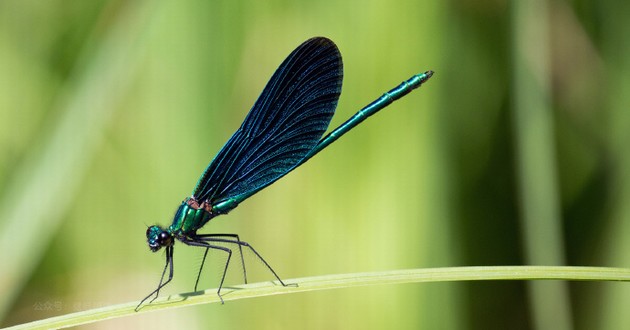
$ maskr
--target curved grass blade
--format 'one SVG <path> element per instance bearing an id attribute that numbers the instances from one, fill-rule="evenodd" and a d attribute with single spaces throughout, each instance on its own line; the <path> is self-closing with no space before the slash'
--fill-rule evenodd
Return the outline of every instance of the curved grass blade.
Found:
<path id="1" fill-rule="evenodd" d="M 366 286 L 429 282 L 449 282 L 503 280 L 560 280 L 583 281 L 630 281 L 630 269 L 624 268 L 557 266 L 471 266 L 467 267 L 451 267 L 395 270 L 379 272 L 339 274 L 290 279 L 286 281 L 300 286 L 281 286 L 271 282 L 262 282 L 236 286 L 229 288 L 230 292 L 225 295 L 225 300 L 237 300 L 283 294 L 294 294 L 300 292 L 317 291 Z M 133 309 L 137 302 L 129 302 L 45 319 L 15 326 L 8 329 L 59 329 L 137 314 Z M 182 293 L 160 298 L 139 313 L 170 309 L 202 304 L 219 303 L 220 301 L 213 289 L 192 293 Z"/>

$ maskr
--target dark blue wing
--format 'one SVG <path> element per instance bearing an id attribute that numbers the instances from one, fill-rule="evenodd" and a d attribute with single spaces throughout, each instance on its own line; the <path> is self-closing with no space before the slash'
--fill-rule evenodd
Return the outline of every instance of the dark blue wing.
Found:
<path id="1" fill-rule="evenodd" d="M 229 198 L 245 199 L 255 192 L 269 185 L 293 169 L 318 142 L 327 128 L 334 113 L 341 90 L 343 73 L 341 56 L 335 44 L 329 39 L 318 37 L 307 40 L 291 53 L 275 72 L 242 124 L 209 165 L 198 182 L 192 195 L 199 201 L 209 201 L 212 206 Z"/>

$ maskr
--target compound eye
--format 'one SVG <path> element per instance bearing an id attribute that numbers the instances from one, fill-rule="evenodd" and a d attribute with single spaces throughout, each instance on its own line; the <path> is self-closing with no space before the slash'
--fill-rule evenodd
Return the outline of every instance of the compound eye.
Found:
<path id="1" fill-rule="evenodd" d="M 168 232 L 164 231 L 160 233 L 158 237 L 158 241 L 159 245 L 164 246 L 169 245 L 171 241 L 171 237 Z"/>

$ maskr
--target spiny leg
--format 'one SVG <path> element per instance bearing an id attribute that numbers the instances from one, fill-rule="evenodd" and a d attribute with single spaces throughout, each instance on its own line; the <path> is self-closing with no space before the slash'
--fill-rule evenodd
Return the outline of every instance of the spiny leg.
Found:
<path id="1" fill-rule="evenodd" d="M 135 309 L 136 313 L 142 304 L 155 293 L 155 297 L 148 303 L 152 302 L 157 298 L 159 294 L 160 289 L 167 285 L 171 281 L 173 277 L 174 272 L 173 259 L 173 247 L 169 245 L 166 249 L 166 261 L 161 277 L 158 287 L 142 300 Z M 165 283 L 163 280 L 166 270 L 170 265 L 169 277 Z"/>
<path id="2" fill-rule="evenodd" d="M 255 249 L 248 243 L 243 241 L 237 240 L 238 241 L 223 239 L 209 237 L 205 237 L 200 235 L 196 235 L 193 239 L 206 242 L 229 243 L 236 244 L 248 247 L 264 264 L 281 284 L 283 286 L 288 286 L 280 278 L 273 269 Z M 291 284 L 291 286 L 298 286 L 295 284 Z"/>
<path id="3" fill-rule="evenodd" d="M 217 293 L 220 299 L 222 304 L 224 304 L 224 301 L 222 297 L 220 292 L 223 286 L 232 254 L 232 250 L 231 249 L 219 246 L 211 245 L 205 242 L 192 240 L 194 238 L 190 238 L 192 239 L 182 241 L 187 245 L 201 247 L 206 248 L 206 252 L 209 248 L 221 250 L 228 253 L 228 257 L 225 265 L 223 273 Z"/>
<path id="4" fill-rule="evenodd" d="M 236 238 L 236 242 L 242 242 L 239 237 L 238 234 L 198 234 L 194 237 L 201 239 L 199 240 L 203 240 L 204 238 L 213 237 L 231 237 Z M 244 282 L 246 284 L 248 283 L 247 279 L 246 266 L 245 268 L 244 256 L 242 250 L 242 245 L 237 243 L 233 243 L 238 244 L 242 265 L 243 270 Z M 198 277 L 197 282 L 198 282 L 200 274 L 201 274 L 201 269 L 203 266 L 203 261 L 202 263 Z M 205 253 L 203 259 L 205 263 L 205 260 L 207 252 L 207 251 L 206 249 L 206 255 Z M 196 285 L 195 287 L 195 292 L 196 290 Z M 234 242 L 229 242 L 232 243 Z"/>

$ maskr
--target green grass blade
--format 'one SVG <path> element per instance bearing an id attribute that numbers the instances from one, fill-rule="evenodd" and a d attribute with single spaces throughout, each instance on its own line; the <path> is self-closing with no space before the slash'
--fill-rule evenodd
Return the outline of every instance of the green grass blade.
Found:
<path id="1" fill-rule="evenodd" d="M 299 286 L 281 286 L 275 282 L 265 282 L 227 287 L 222 290 L 223 298 L 226 302 L 242 299 L 293 293 L 365 286 L 427 282 L 502 280 L 563 280 L 586 281 L 630 281 L 630 269 L 620 268 L 586 267 L 552 266 L 479 266 L 477 267 L 460 267 L 413 269 L 378 272 L 357 273 L 309 277 L 287 280 L 286 284 L 295 284 Z M 152 304 L 146 305 L 138 312 L 133 311 L 139 302 L 132 302 L 69 314 L 15 326 L 7 329 L 38 329 L 63 328 L 91 323 L 99 321 L 161 310 L 202 304 L 221 303 L 214 288 L 203 291 L 177 294 L 156 299 Z"/>

